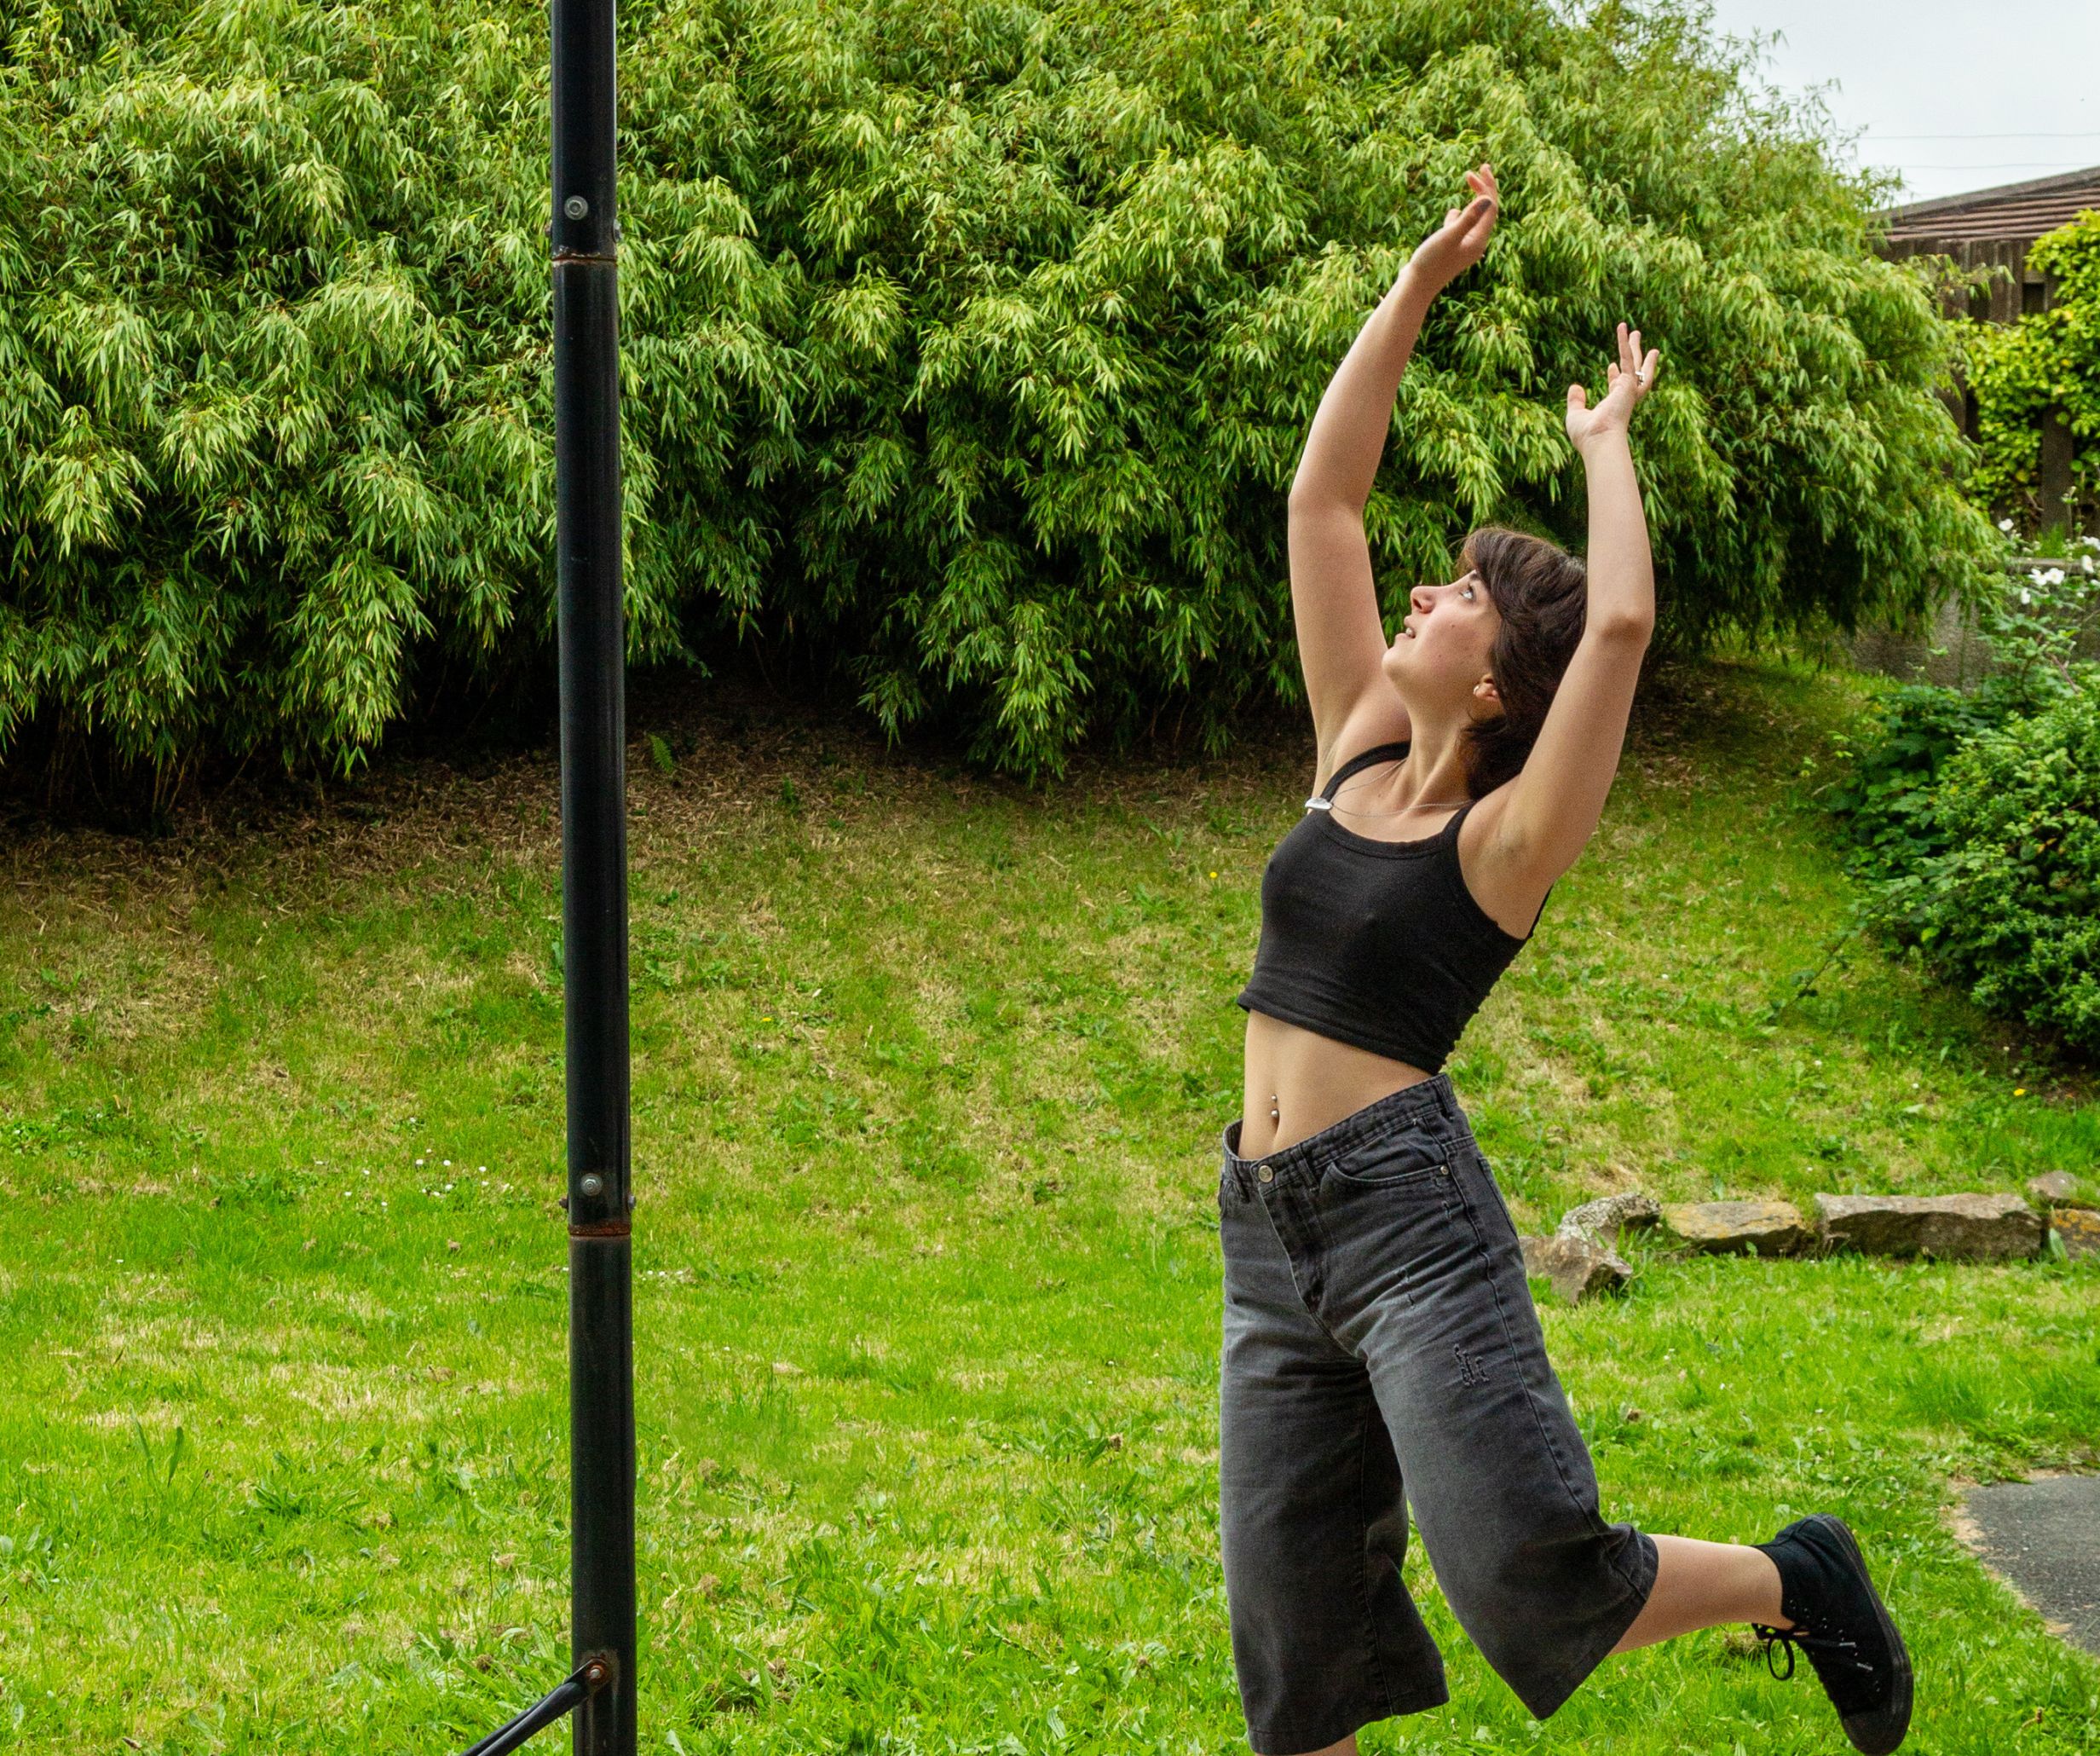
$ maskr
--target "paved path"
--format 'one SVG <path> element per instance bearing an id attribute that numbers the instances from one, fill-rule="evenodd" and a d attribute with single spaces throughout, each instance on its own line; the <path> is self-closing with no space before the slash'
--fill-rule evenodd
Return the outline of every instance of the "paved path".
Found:
<path id="1" fill-rule="evenodd" d="M 2100 1655 L 2100 1476 L 2064 1476 L 2033 1482 L 1993 1484 L 1971 1489 L 1965 1497 L 1965 1511 L 1980 1533 L 1983 1558 L 2013 1582 L 2022 1594 L 2052 1623 L 2068 1624 L 2068 1638 L 2088 1650 Z"/>

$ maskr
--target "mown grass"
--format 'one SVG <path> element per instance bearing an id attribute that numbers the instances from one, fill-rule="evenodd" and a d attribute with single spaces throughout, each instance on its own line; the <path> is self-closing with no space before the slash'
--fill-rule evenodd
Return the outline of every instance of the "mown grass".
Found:
<path id="1" fill-rule="evenodd" d="M 657 707 L 632 757 L 635 1112 L 644 1748 L 675 1752 L 1194 1752 L 1243 1749 L 1215 1549 L 1216 1135 L 1234 1109 L 1260 869 L 1309 778 L 1306 738 L 1265 734 L 1226 763 L 1092 765 L 1037 797 L 785 713 L 743 725 Z M 562 1672 L 567 1614 L 558 873 L 551 763 L 522 759 L 473 776 L 404 765 L 312 812 L 215 819 L 154 845 L 73 834 L 18 837 L 0 907 L 0 1744 L 32 1751 L 435 1751 L 461 1747 Z M 1847 892 L 1806 794 L 1871 680 L 1780 663 L 1720 662 L 1661 676 L 1645 696 L 1604 825 L 1451 1065 L 1520 1223 L 1632 1181 L 1664 1196 L 2000 1187 L 2100 1158 L 2091 1083 L 1863 947 L 1825 965 Z M 2100 1273 L 2054 1259 L 2011 1267 L 1673 1261 L 1649 1251 L 1626 1298 L 1544 1320 L 1615 1516 L 1686 1534 L 1754 1540 L 1806 1509 L 1838 1510 L 1859 1529 L 1918 1660 L 1921 1752 L 2057 1751 L 2100 1745 L 2100 1666 L 2054 1640 L 1949 1534 L 1950 1482 L 2092 1462 L 2100 1424 Z M 1367 1732 L 1366 1749 L 1814 1752 L 1845 1747 L 1811 1678 L 1771 1682 L 1745 1637 L 1715 1631 L 1611 1661 L 1546 1727 L 1531 1723 L 1445 1613 L 1417 1545 L 1411 1580 L 1451 1661 L 1452 1706 Z"/>

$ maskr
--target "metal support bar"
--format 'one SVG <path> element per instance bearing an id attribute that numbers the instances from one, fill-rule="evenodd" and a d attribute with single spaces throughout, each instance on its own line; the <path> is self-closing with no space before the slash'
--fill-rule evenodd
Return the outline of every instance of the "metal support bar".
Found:
<path id="1" fill-rule="evenodd" d="M 602 1656 L 591 1658 L 540 1701 L 470 1747 L 463 1756 L 500 1756 L 519 1747 L 539 1730 L 568 1713 L 603 1688 L 611 1678 L 612 1668 L 609 1659 Z"/>

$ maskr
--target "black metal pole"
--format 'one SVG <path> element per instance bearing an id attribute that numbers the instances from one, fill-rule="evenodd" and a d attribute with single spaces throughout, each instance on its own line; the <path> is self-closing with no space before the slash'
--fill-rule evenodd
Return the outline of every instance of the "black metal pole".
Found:
<path id="1" fill-rule="evenodd" d="M 636 1747 L 635 1439 L 632 1383 L 626 859 L 624 794 L 624 663 L 614 194 L 615 32 L 614 0 L 552 0 L 551 219 L 559 615 L 571 1400 L 572 1643 L 575 1665 L 604 1662 L 611 1674 L 574 1712 L 575 1756 L 633 1756 Z"/>

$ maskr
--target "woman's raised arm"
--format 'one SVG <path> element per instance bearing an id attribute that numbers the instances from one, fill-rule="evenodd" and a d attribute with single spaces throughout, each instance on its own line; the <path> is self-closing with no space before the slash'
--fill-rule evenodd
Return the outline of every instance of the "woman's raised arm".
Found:
<path id="1" fill-rule="evenodd" d="M 1359 516 L 1366 505 L 1389 429 L 1397 390 L 1428 307 L 1445 285 L 1481 258 L 1496 221 L 1498 198 L 1491 166 L 1486 164 L 1465 176 L 1476 197 L 1467 207 L 1449 209 L 1444 225 L 1420 245 L 1393 286 L 1363 326 L 1324 393 L 1312 425 L 1291 490 L 1290 500 L 1353 507 Z"/>
<path id="2" fill-rule="evenodd" d="M 1372 684 L 1382 681 L 1380 665 L 1385 644 L 1363 518 L 1390 425 L 1397 389 L 1428 307 L 1444 285 L 1481 258 L 1496 218 L 1497 197 L 1491 168 L 1485 163 L 1466 177 L 1476 197 L 1467 207 L 1448 210 L 1445 224 L 1418 247 L 1396 282 L 1365 323 L 1327 387 L 1311 427 L 1289 498 L 1289 548 L 1295 621 L 1308 696 L 1324 753 Z M 1405 736 L 1405 716 L 1395 696 L 1384 736 Z"/>
<path id="3" fill-rule="evenodd" d="M 1656 621 L 1649 535 L 1627 433 L 1633 410 L 1653 386 L 1660 364 L 1658 349 L 1641 355 L 1640 331 L 1618 326 L 1618 361 L 1607 368 L 1608 391 L 1593 410 L 1581 384 L 1569 386 L 1566 430 L 1584 465 L 1589 505 L 1586 613 L 1584 631 L 1521 771 L 1508 784 L 1506 802 L 1494 821 L 1498 858 L 1525 875 L 1539 892 L 1573 864 L 1597 827 L 1619 762 L 1641 662 Z"/>

